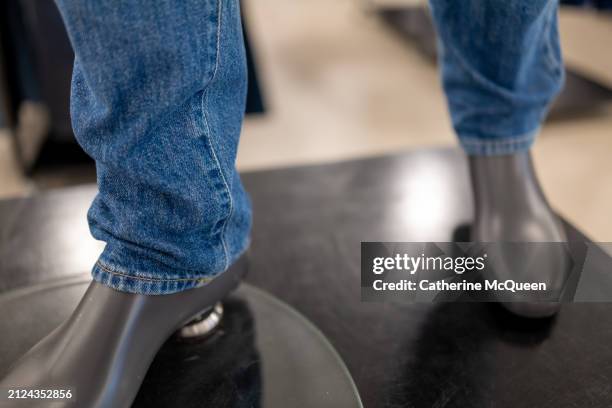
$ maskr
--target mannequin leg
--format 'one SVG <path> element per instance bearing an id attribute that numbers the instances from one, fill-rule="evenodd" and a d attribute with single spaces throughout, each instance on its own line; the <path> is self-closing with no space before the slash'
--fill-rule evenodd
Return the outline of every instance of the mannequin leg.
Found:
<path id="1" fill-rule="evenodd" d="M 74 1 L 57 1 L 75 52 L 71 99 L 71 112 L 76 138 L 96 163 L 99 192 L 87 214 L 92 235 L 107 244 L 92 270 L 93 281 L 71 317 L 21 358 L 0 384 L 0 388 L 70 389 L 75 397 L 64 406 L 101 407 L 129 407 L 157 350 L 171 333 L 196 315 L 210 308 L 237 285 L 245 267 L 238 260 L 248 245 L 251 218 L 250 205 L 234 165 L 246 94 L 246 72 L 238 3 L 234 0 L 196 0 L 156 2 Z"/>
<path id="2" fill-rule="evenodd" d="M 529 152 L 520 152 L 515 154 L 499 156 L 469 156 L 469 163 L 475 208 L 475 215 L 471 240 L 481 242 L 565 242 L 567 239 L 559 219 L 549 205 L 539 184 Z M 494 278 L 503 281 L 507 279 L 545 282 L 549 294 L 561 292 L 569 271 L 570 261 L 564 245 L 554 245 L 536 249 L 541 252 L 535 258 L 537 262 L 531 263 L 528 270 L 517 271 L 502 265 L 491 265 L 496 272 Z M 556 313 L 561 305 L 557 302 L 538 302 L 516 301 L 503 303 L 506 308 L 518 315 L 526 317 L 547 317 Z"/>
<path id="3" fill-rule="evenodd" d="M 241 260 L 206 286 L 163 296 L 142 295 L 118 291 L 94 281 L 90 285 L 71 317 L 36 345 L 18 361 L 7 377 L 0 382 L 0 388 L 64 389 L 71 390 L 74 398 L 56 406 L 101 407 L 129 407 L 136 395 L 146 372 L 155 355 L 166 339 L 176 330 L 201 312 L 210 308 L 238 285 L 245 271 L 245 261 Z M 29 407 L 48 407 L 49 401 L 28 401 Z M 14 406 L 21 407 L 23 403 L 17 402 Z"/>
<path id="4" fill-rule="evenodd" d="M 561 88 L 564 77 L 557 28 L 557 2 L 553 0 L 522 1 L 486 0 L 472 0 L 457 2 L 442 0 L 431 0 L 431 7 L 440 41 L 440 62 L 442 79 L 454 128 L 468 157 L 475 205 L 474 225 L 471 240 L 482 242 L 564 242 L 566 238 L 558 219 L 545 198 L 533 168 L 529 151 L 551 102 Z M 548 288 L 560 289 L 567 273 L 568 261 L 566 253 L 551 249 L 541 264 L 528 270 L 513 270 L 514 276 L 495 276 L 500 279 L 523 277 L 528 280 L 549 283 Z M 520 316 L 533 317 L 550 316 L 558 310 L 559 304 L 555 302 L 518 302 L 503 304 L 509 309 Z M 493 270 L 502 271 L 503 267 L 494 265 Z"/>

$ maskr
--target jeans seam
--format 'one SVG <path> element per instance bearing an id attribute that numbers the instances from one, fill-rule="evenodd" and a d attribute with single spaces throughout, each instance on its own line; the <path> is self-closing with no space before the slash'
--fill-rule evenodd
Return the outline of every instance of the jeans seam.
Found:
<path id="1" fill-rule="evenodd" d="M 467 154 L 472 155 L 500 155 L 511 154 L 528 149 L 533 142 L 540 128 L 538 126 L 535 130 L 514 138 L 504 138 L 504 140 L 484 139 L 475 137 L 459 136 L 460 142 Z"/>
<path id="2" fill-rule="evenodd" d="M 470 136 L 460 136 L 460 139 L 463 144 L 467 144 L 479 146 L 482 145 L 500 145 L 498 146 L 519 144 L 525 142 L 531 141 L 534 137 L 538 130 L 537 129 L 518 137 L 512 137 L 504 138 L 504 140 L 486 139 Z"/>
<path id="3" fill-rule="evenodd" d="M 545 50 L 546 48 L 545 54 L 546 62 L 550 71 L 552 71 L 553 75 L 559 75 L 559 66 L 563 64 L 557 57 L 555 47 L 551 43 L 549 33 L 557 17 L 557 12 L 555 9 L 552 13 L 547 14 L 547 19 L 543 28 L 543 32 L 545 33 L 544 44 Z M 556 7 L 555 2 L 550 2 L 546 7 Z"/>
<path id="4" fill-rule="evenodd" d="M 232 215 L 234 206 L 230 188 L 223 172 L 215 149 L 211 140 L 212 134 L 209 124 L 208 113 L 205 102 L 207 98 L 209 86 L 215 79 L 218 71 L 220 55 L 220 45 L 221 39 L 223 0 L 217 0 L 217 25 L 215 59 L 215 64 L 211 78 L 202 92 L 202 107 L 207 136 L 207 143 L 215 162 L 216 169 L 219 173 L 229 199 L 229 210 L 227 216 L 224 218 L 220 238 L 224 253 L 224 270 L 229 267 L 229 256 L 225 237 L 227 222 Z"/>
<path id="5" fill-rule="evenodd" d="M 157 278 L 136 276 L 128 274 L 124 272 L 118 271 L 104 265 L 100 261 L 96 262 L 96 266 L 103 270 L 103 271 L 111 274 L 117 276 L 136 280 L 152 282 L 207 282 L 212 281 L 213 277 L 187 278 L 169 278 L 165 279 Z"/>

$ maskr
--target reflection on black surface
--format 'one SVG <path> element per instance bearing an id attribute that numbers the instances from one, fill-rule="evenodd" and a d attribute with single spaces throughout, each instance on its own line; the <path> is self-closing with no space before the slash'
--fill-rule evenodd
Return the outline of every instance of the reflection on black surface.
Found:
<path id="1" fill-rule="evenodd" d="M 468 242 L 470 241 L 471 231 L 471 224 L 467 224 L 465 223 L 459 225 L 453 230 L 452 235 L 452 242 Z"/>
<path id="2" fill-rule="evenodd" d="M 516 346 L 529 347 L 534 347 L 545 341 L 551 334 L 557 320 L 557 315 L 545 318 L 533 319 L 520 317 L 510 312 L 498 303 L 490 303 L 486 305 L 489 312 L 489 319 L 490 329 L 495 337 L 502 341 Z"/>
<path id="3" fill-rule="evenodd" d="M 497 303 L 447 302 L 435 304 L 423 318 L 417 329 L 418 334 L 405 342 L 402 347 L 402 357 L 396 366 L 397 373 L 386 387 L 389 397 L 388 406 L 431 407 L 442 406 L 446 408 L 490 407 L 494 400 L 496 406 L 505 406 L 499 392 L 500 386 L 527 367 L 524 353 L 519 350 L 531 349 L 534 353 L 550 336 L 556 323 L 556 317 L 545 319 L 525 319 L 512 314 Z M 453 231 L 453 242 L 467 242 L 470 238 L 470 225 L 462 224 Z M 523 396 L 510 393 L 509 401 L 519 401 Z M 513 367 L 513 374 L 509 376 L 506 370 Z"/>
<path id="4" fill-rule="evenodd" d="M 209 339 L 201 340 L 193 339 L 189 340 L 173 337 L 167 341 L 158 353 L 149 370 L 134 403 L 133 407 L 221 407 L 226 408 L 261 407 L 262 387 L 262 380 L 260 356 L 255 346 L 255 326 L 253 316 L 246 302 L 232 297 L 224 302 L 224 316 L 221 324 Z"/>
<path id="5" fill-rule="evenodd" d="M 398 378 L 389 384 L 391 399 L 389 406 L 433 407 L 442 406 L 446 408 L 457 407 L 490 407 L 492 401 L 498 400 L 497 395 L 499 380 L 505 374 L 501 368 L 513 366 L 514 353 L 503 350 L 521 348 L 536 348 L 549 337 L 555 322 L 555 318 L 537 320 L 521 318 L 511 314 L 498 304 L 486 303 L 443 303 L 435 306 L 424 319 L 416 339 L 404 345 L 406 357 L 398 367 Z M 522 367 L 518 361 L 517 372 Z"/>

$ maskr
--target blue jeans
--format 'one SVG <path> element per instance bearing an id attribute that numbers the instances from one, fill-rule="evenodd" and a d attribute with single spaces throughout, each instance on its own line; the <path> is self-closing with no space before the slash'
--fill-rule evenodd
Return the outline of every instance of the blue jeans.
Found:
<path id="1" fill-rule="evenodd" d="M 561 56 L 557 23 L 558 0 L 429 0 L 439 39 L 439 54 L 441 75 L 454 129 L 464 150 L 470 155 L 506 155 L 528 150 L 532 145 L 551 102 L 562 87 L 564 79 L 564 70 Z"/>
<path id="2" fill-rule="evenodd" d="M 75 53 L 71 98 L 71 112 L 74 132 L 83 149 L 95 159 L 99 191 L 88 213 L 90 229 L 94 237 L 107 243 L 93 270 L 93 279 L 118 290 L 144 294 L 167 294 L 201 286 L 229 267 L 248 246 L 251 221 L 250 204 L 234 165 L 246 96 L 246 68 L 238 0 L 127 1 L 93 0 L 57 0 Z"/>
<path id="3" fill-rule="evenodd" d="M 71 102 L 72 125 L 79 143 L 96 162 L 99 191 L 87 215 L 93 236 L 107 243 L 93 270 L 93 279 L 118 290 L 143 294 L 168 294 L 204 285 L 234 262 L 248 246 L 251 221 L 250 204 L 234 165 L 245 101 L 246 75 L 238 0 L 127 1 L 95 0 L 57 0 L 75 53 Z M 522 1 L 489 0 L 431 1 L 442 44 L 442 75 L 454 125 L 465 150 L 471 154 L 507 154 L 528 149 L 550 102 L 561 85 L 563 75 L 557 36 L 554 2 L 536 0 Z"/>

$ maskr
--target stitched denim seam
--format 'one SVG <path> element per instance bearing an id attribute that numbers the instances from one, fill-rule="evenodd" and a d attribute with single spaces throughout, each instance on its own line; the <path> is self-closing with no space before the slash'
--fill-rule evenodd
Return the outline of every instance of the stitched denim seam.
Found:
<path id="1" fill-rule="evenodd" d="M 136 276 L 132 275 L 122 272 L 114 270 L 104 265 L 98 261 L 95 265 L 104 271 L 111 274 L 117 276 L 136 280 L 152 282 L 207 282 L 211 281 L 214 277 L 190 278 L 175 278 L 165 279 L 146 277 Z"/>
<path id="2" fill-rule="evenodd" d="M 532 141 L 531 137 L 530 139 L 524 139 L 512 141 L 491 141 L 463 140 L 460 142 L 464 145 L 471 146 L 497 146 L 501 147 L 510 146 L 526 143 Z"/>
<path id="3" fill-rule="evenodd" d="M 225 238 L 228 223 L 232 216 L 234 211 L 234 206 L 232 194 L 229 184 L 223 173 L 215 151 L 211 142 L 211 147 L 218 166 L 229 197 L 229 211 L 227 216 L 223 223 L 221 235 L 222 242 L 225 254 L 225 263 L 224 270 L 229 269 L 229 255 Z M 219 0 L 219 16 L 217 30 L 217 51 L 216 61 L 213 79 L 217 74 L 220 56 L 223 15 L 222 8 L 223 10 L 223 0 Z"/>
<path id="4" fill-rule="evenodd" d="M 544 39 L 544 44 L 547 63 L 547 69 L 552 72 L 553 75 L 560 75 L 563 70 L 558 68 L 562 65 L 562 61 L 559 60 L 556 54 L 556 50 L 553 44 L 551 44 L 550 37 L 546 35 Z M 547 15 L 547 19 L 544 25 L 543 30 L 546 34 L 549 32 L 556 18 L 556 11 Z M 550 2 L 546 7 L 557 7 L 554 2 Z"/>
<path id="5" fill-rule="evenodd" d="M 528 149 L 534 141 L 541 127 L 537 127 L 534 131 L 528 132 L 517 137 L 505 138 L 502 140 L 486 139 L 470 136 L 460 136 L 460 142 L 464 149 L 468 155 L 502 155 L 511 154 Z"/>
<path id="6" fill-rule="evenodd" d="M 207 137 L 207 143 L 215 162 L 216 168 L 220 175 L 229 199 L 229 211 L 223 222 L 220 239 L 224 252 L 224 270 L 229 267 L 229 256 L 225 236 L 227 222 L 232 215 L 234 206 L 230 188 L 228 183 L 222 170 L 221 165 L 214 147 L 211 140 L 212 133 L 210 129 L 207 110 L 205 101 L 207 97 L 209 86 L 215 79 L 218 71 L 220 54 L 221 33 L 223 0 L 217 0 L 217 34 L 215 56 L 215 64 L 211 78 L 204 89 L 202 95 L 202 107 L 204 119 L 206 127 Z"/>
<path id="7" fill-rule="evenodd" d="M 103 259 L 105 254 L 102 254 L 98 260 L 97 262 L 101 263 L 101 265 L 108 269 L 115 271 L 119 271 L 120 268 L 116 268 L 112 266 L 110 266 L 110 264 L 114 264 L 114 262 L 108 262 Z M 185 268 L 180 268 L 181 271 L 198 274 L 202 273 L 201 272 L 201 270 Z M 172 269 L 178 269 L 171 266 L 167 265 L 166 266 Z M 137 274 L 141 272 L 135 271 L 136 275 Z M 160 261 L 154 258 L 154 260 L 159 262 Z M 124 273 L 126 272 L 122 272 L 120 273 Z"/>
<path id="8" fill-rule="evenodd" d="M 519 144 L 521 143 L 528 142 L 534 139 L 536 133 L 538 132 L 539 128 L 536 129 L 521 136 L 517 137 L 510 137 L 505 140 L 485 139 L 477 137 L 471 136 L 460 136 L 461 143 L 479 146 L 484 145 L 498 145 L 498 146 Z"/>

